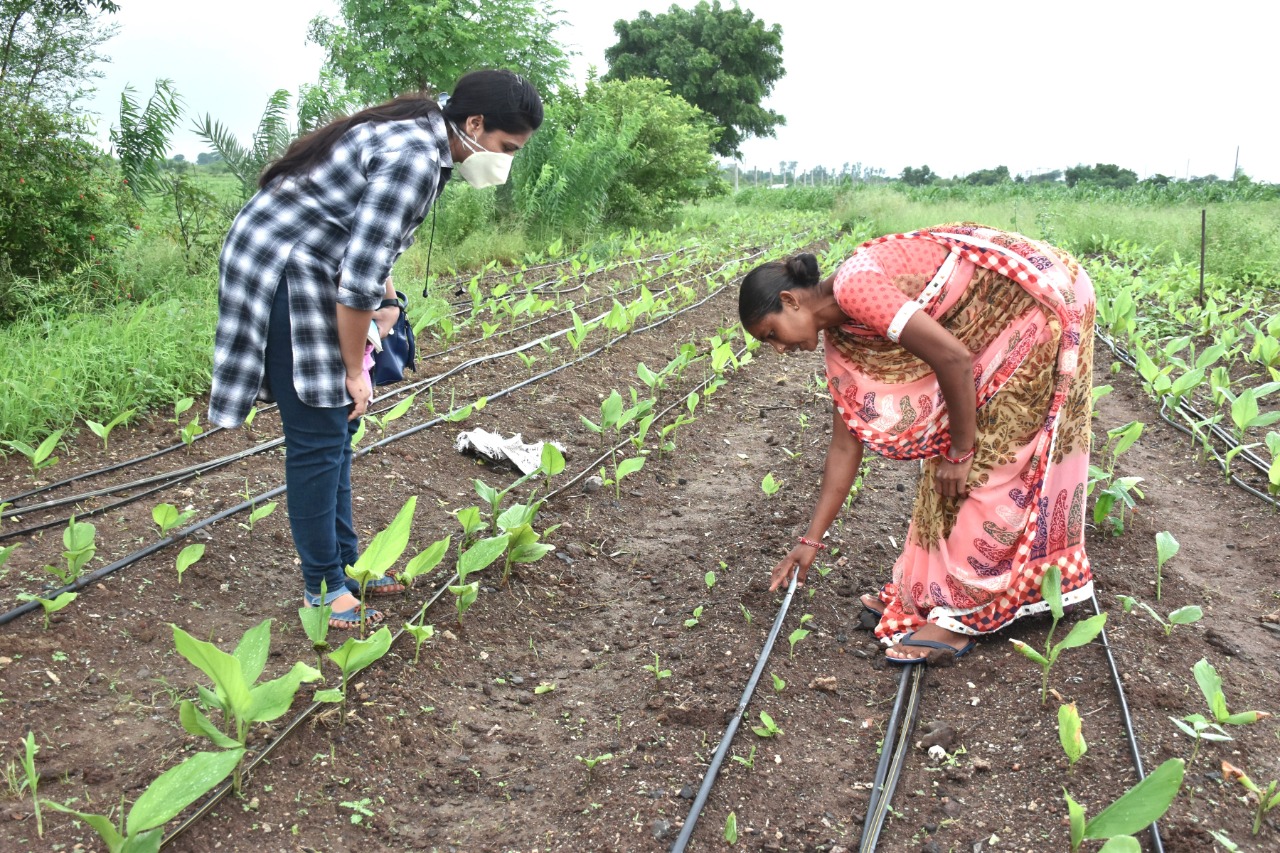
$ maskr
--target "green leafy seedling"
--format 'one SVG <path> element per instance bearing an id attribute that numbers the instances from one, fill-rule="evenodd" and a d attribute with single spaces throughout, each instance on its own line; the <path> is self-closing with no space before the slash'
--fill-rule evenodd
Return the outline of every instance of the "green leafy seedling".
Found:
<path id="1" fill-rule="evenodd" d="M 43 609 L 44 620 L 42 625 L 45 631 L 50 627 L 50 615 L 66 607 L 77 598 L 78 593 L 67 591 L 49 600 L 29 593 L 22 593 L 16 596 L 17 600 L 38 602 Z"/>
<path id="2" fill-rule="evenodd" d="M 612 753 L 604 753 L 593 758 L 576 755 L 575 759 L 581 762 L 586 766 L 589 777 L 598 765 L 609 762 L 613 759 Z"/>
<path id="3" fill-rule="evenodd" d="M 181 427 L 181 416 L 192 407 L 194 403 L 194 399 L 190 397 L 185 397 L 175 402 L 174 407 L 174 415 L 172 422 Z"/>
<path id="4" fill-rule="evenodd" d="M 179 582 L 181 585 L 183 573 L 202 558 L 205 552 L 205 545 L 200 543 L 195 543 L 185 547 L 177 556 L 175 566 Z"/>
<path id="5" fill-rule="evenodd" d="M 1221 764 L 1223 778 L 1227 781 L 1236 781 L 1257 798 L 1258 802 L 1251 833 L 1256 836 L 1260 833 L 1262 822 L 1266 814 L 1280 805 L 1280 780 L 1272 780 L 1264 788 L 1255 783 L 1244 771 L 1224 759 Z"/>
<path id="6" fill-rule="evenodd" d="M 659 682 L 664 679 L 672 676 L 672 671 L 668 669 L 662 669 L 660 664 L 659 653 L 654 653 L 654 664 L 641 667 L 645 670 L 651 672 L 654 676 L 656 681 Z"/>
<path id="7" fill-rule="evenodd" d="M 384 577 L 400 558 L 407 547 L 417 500 L 416 496 L 411 496 L 386 528 L 375 535 L 367 547 L 363 549 L 354 565 L 346 567 L 345 574 L 359 584 L 361 601 L 360 610 L 361 634 L 364 635 L 366 610 L 363 602 L 369 584 Z"/>
<path id="8" fill-rule="evenodd" d="M 773 688 L 775 692 L 780 693 L 784 691 L 786 687 L 786 682 L 774 673 L 770 673 L 772 681 Z"/>
<path id="9" fill-rule="evenodd" d="M 740 609 L 744 619 L 749 626 L 752 622 L 753 616 L 750 610 L 744 605 L 740 603 Z"/>
<path id="10" fill-rule="evenodd" d="M 238 769 L 244 754 L 244 749 L 236 748 L 218 752 L 198 752 L 156 778 L 136 800 L 126 816 L 122 814 L 119 823 L 115 824 L 105 815 L 82 813 L 52 801 L 46 801 L 50 807 L 83 821 L 96 831 L 110 853 L 157 853 L 164 835 L 164 825 Z"/>
<path id="11" fill-rule="evenodd" d="M 1162 571 L 1165 564 L 1178 553 L 1180 546 L 1176 539 L 1169 531 L 1161 531 L 1155 535 L 1157 551 L 1156 599 L 1160 602 L 1162 591 Z"/>
<path id="12" fill-rule="evenodd" d="M 65 549 L 62 554 L 66 567 L 49 565 L 44 566 L 44 570 L 54 575 L 65 585 L 69 585 L 79 578 L 85 566 L 92 560 L 96 553 L 96 528 L 93 524 L 85 522 L 77 522 L 73 515 L 64 531 L 62 538 Z"/>
<path id="13" fill-rule="evenodd" d="M 1199 621 L 1203 618 L 1203 610 L 1197 605 L 1188 605 L 1174 610 L 1169 613 L 1167 619 L 1163 617 L 1149 605 L 1133 597 L 1119 594 L 1116 599 L 1121 603 L 1124 612 L 1129 613 L 1135 605 L 1144 610 L 1159 624 L 1163 627 L 1166 637 L 1170 635 L 1175 626 L 1192 624 Z"/>
<path id="14" fill-rule="evenodd" d="M 321 671 L 297 661 L 287 674 L 261 684 L 257 682 L 265 667 L 269 651 L 271 618 L 245 631 L 232 654 L 225 652 L 210 643 L 196 639 L 176 625 L 172 626 L 175 645 L 178 652 L 213 681 L 214 690 L 198 686 L 199 701 L 205 709 L 215 709 L 222 712 L 225 728 L 232 732 L 230 736 L 212 722 L 194 702 L 184 699 L 180 705 L 180 720 L 185 730 L 194 735 L 206 737 L 219 747 L 243 754 L 252 724 L 276 720 L 288 711 L 301 683 L 320 680 Z M 240 790 L 240 768 L 237 762 L 234 772 L 234 789 Z"/>
<path id="15" fill-rule="evenodd" d="M 152 519 L 159 529 L 161 537 L 167 536 L 169 532 L 190 520 L 195 514 L 194 510 L 179 511 L 173 504 L 161 503 L 154 507 L 152 511 Z"/>
<path id="16" fill-rule="evenodd" d="M 770 715 L 766 711 L 761 711 L 759 716 L 761 725 L 752 727 L 752 731 L 760 738 L 772 738 L 784 734 L 783 730 L 778 727 Z"/>
<path id="17" fill-rule="evenodd" d="M 422 645 L 428 640 L 434 637 L 435 630 L 433 625 L 406 624 L 404 627 L 415 639 L 415 655 L 412 662 L 415 667 L 418 662 Z"/>
<path id="18" fill-rule="evenodd" d="M 277 501 L 271 501 L 254 507 L 248 517 L 247 523 L 243 522 L 238 523 L 238 526 L 250 532 L 252 532 L 257 522 L 271 515 L 277 507 Z"/>
<path id="19" fill-rule="evenodd" d="M 738 833 L 736 813 L 731 811 L 727 816 L 724 829 L 724 837 L 727 843 L 731 846 L 735 845 L 739 837 Z"/>
<path id="20" fill-rule="evenodd" d="M 436 568 L 442 560 L 451 543 L 451 536 L 446 536 L 445 538 L 434 542 L 427 548 L 415 556 L 398 575 L 400 583 L 411 586 L 416 578 L 428 574 Z"/>
<path id="21" fill-rule="evenodd" d="M 347 716 L 346 704 L 350 679 L 368 666 L 383 657 L 389 649 L 393 638 L 388 627 L 383 626 L 367 638 L 361 639 L 350 637 L 341 646 L 328 654 L 329 659 L 338 666 L 342 674 L 342 687 L 317 691 L 314 697 L 317 702 L 341 703 L 341 718 L 345 726 Z"/>
<path id="22" fill-rule="evenodd" d="M 449 587 L 450 592 L 455 595 L 455 604 L 458 616 L 458 624 L 462 625 L 462 618 L 478 598 L 479 582 L 467 582 L 467 577 L 476 572 L 485 569 L 500 557 L 506 549 L 508 541 L 506 534 L 480 540 L 459 557 L 457 568 L 459 583 Z"/>
<path id="23" fill-rule="evenodd" d="M 810 635 L 810 631 L 803 628 L 797 628 L 791 632 L 788 638 L 790 646 L 790 657 L 794 659 L 795 646 L 801 641 Z"/>
<path id="24" fill-rule="evenodd" d="M 699 605 L 694 610 L 691 618 L 684 620 L 684 626 L 691 629 L 699 625 L 699 621 L 704 609 L 703 606 Z"/>
<path id="25" fill-rule="evenodd" d="M 1221 742 L 1234 740 L 1219 724 L 1209 722 L 1207 718 L 1199 714 L 1192 714 L 1180 719 L 1170 716 L 1170 720 L 1182 731 L 1193 739 L 1193 750 L 1191 755 L 1187 760 L 1188 766 L 1194 762 L 1202 741 Z"/>
<path id="26" fill-rule="evenodd" d="M 180 438 L 184 444 L 189 447 L 199 435 L 203 433 L 203 429 L 199 423 L 199 416 L 195 415 L 180 431 Z"/>
<path id="27" fill-rule="evenodd" d="M 1114 839 L 1132 836 L 1163 816 L 1181 788 L 1184 772 L 1184 761 L 1175 758 L 1167 761 L 1092 819 L 1086 821 L 1084 808 L 1074 801 L 1064 789 L 1069 816 L 1071 853 L 1078 853 L 1084 839 L 1106 839 L 1115 853 L 1140 850 L 1137 841 L 1115 843 Z"/>
<path id="28" fill-rule="evenodd" d="M 718 577 L 714 571 L 707 571 L 704 577 L 704 583 L 709 591 L 714 589 Z"/>
<path id="29" fill-rule="evenodd" d="M 781 481 L 776 481 L 771 472 L 766 474 L 762 481 L 761 486 L 762 490 L 767 497 L 771 497 L 779 491 L 781 487 Z"/>
<path id="30" fill-rule="evenodd" d="M 109 450 L 109 438 L 110 434 L 114 428 L 127 421 L 136 411 L 136 409 L 128 409 L 118 415 L 105 425 L 91 420 L 86 420 L 85 422 L 93 433 L 103 440 L 104 446 L 104 451 Z"/>
<path id="31" fill-rule="evenodd" d="M 757 748 L 754 744 L 751 745 L 749 754 L 746 758 L 736 755 L 732 756 L 733 760 L 750 769 L 754 769 L 754 764 Z"/>
<path id="32" fill-rule="evenodd" d="M 532 690 L 535 695 L 543 695 L 547 693 L 552 692 L 556 689 L 556 685 L 551 682 L 542 682 Z"/>
<path id="33" fill-rule="evenodd" d="M 1060 569 L 1055 565 L 1045 571 L 1041 584 L 1042 598 L 1049 604 L 1052 616 L 1052 623 L 1046 640 L 1045 651 L 1041 654 L 1022 641 L 1014 639 L 1010 641 L 1018 652 L 1042 667 L 1042 686 L 1041 699 L 1042 705 L 1047 701 L 1049 672 L 1063 651 L 1085 645 L 1092 641 L 1104 629 L 1107 613 L 1101 613 L 1080 622 L 1073 626 L 1066 638 L 1056 645 L 1051 641 L 1056 628 L 1063 615 Z"/>
<path id="34" fill-rule="evenodd" d="M 35 757 L 40 749 L 35 739 L 34 733 L 29 731 L 23 741 L 24 751 L 22 759 L 22 764 L 25 777 L 21 785 L 31 792 L 34 812 L 39 837 L 43 837 L 42 817 L 40 809 L 40 799 L 38 793 L 39 774 L 35 766 Z"/>
<path id="35" fill-rule="evenodd" d="M 317 671 L 323 671 L 323 663 L 322 654 L 330 650 L 330 646 L 326 639 L 331 628 L 330 621 L 333 611 L 331 606 L 327 604 L 322 604 L 314 607 L 304 606 L 298 609 L 298 614 L 305 633 L 317 655 Z M 327 582 L 321 579 L 320 599 L 322 603 L 327 596 Z"/>
<path id="36" fill-rule="evenodd" d="M 473 506 L 460 509 L 453 513 L 455 517 L 463 529 L 463 538 L 462 547 L 465 548 L 489 526 L 484 520 L 478 507 Z"/>
<path id="37" fill-rule="evenodd" d="M 1214 666 L 1203 658 L 1193 666 L 1193 675 L 1205 698 L 1215 721 L 1220 724 L 1239 725 L 1249 725 L 1272 716 L 1268 711 L 1249 711 L 1234 713 L 1229 712 L 1222 686 L 1222 681 Z"/>
<path id="38" fill-rule="evenodd" d="M 1088 750 L 1087 744 L 1082 734 L 1082 727 L 1081 718 L 1075 703 L 1060 705 L 1058 716 L 1058 729 L 1060 742 L 1069 760 L 1069 765 L 1074 765 Z"/>
<path id="39" fill-rule="evenodd" d="M 37 473 L 45 468 L 57 464 L 59 458 L 51 455 L 63 435 L 63 430 L 57 430 L 46 438 L 36 447 L 32 447 L 24 442 L 14 440 L 2 442 L 6 445 L 17 451 L 27 458 L 32 467 L 33 473 Z"/>
<path id="40" fill-rule="evenodd" d="M 361 418 L 354 433 L 351 435 L 350 446 L 353 451 L 356 448 L 367 433 L 367 419 Z"/>

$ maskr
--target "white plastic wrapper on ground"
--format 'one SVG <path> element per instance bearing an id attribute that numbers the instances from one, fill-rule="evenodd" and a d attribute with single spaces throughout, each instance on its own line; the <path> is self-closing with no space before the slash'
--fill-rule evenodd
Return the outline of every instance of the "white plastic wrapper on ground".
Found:
<path id="1" fill-rule="evenodd" d="M 455 441 L 455 449 L 463 453 L 472 453 L 497 462 L 509 462 L 523 474 L 529 474 L 540 466 L 544 442 L 525 443 L 520 433 L 507 437 L 479 428 L 459 433 Z M 565 448 L 558 442 L 549 442 L 564 454 Z"/>

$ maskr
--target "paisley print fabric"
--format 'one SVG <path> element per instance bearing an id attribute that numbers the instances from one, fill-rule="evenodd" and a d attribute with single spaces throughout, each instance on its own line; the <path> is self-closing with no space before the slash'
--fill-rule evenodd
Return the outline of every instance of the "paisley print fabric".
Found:
<path id="1" fill-rule="evenodd" d="M 871 450 L 889 458 L 924 461 L 907 541 L 881 597 L 887 605 L 876 634 L 887 641 L 928 621 L 964 634 L 994 632 L 1022 615 L 1046 609 L 1039 595 L 1040 578 L 1051 563 L 1061 568 L 1067 602 L 1088 598 L 1093 587 L 1083 540 L 1084 492 L 1088 467 L 1094 298 L 1091 283 L 1074 259 L 1055 248 L 1014 233 L 963 223 L 874 239 L 857 250 L 874 254 L 901 241 L 927 241 L 959 256 L 952 273 L 922 308 L 970 349 L 978 406 L 976 443 L 968 498 L 943 498 L 932 489 L 939 454 L 949 448 L 949 414 L 930 366 L 898 345 L 858 324 L 824 333 L 828 385 L 839 413 L 855 437 Z M 899 274 L 896 282 L 920 286 L 938 271 L 923 268 L 914 275 Z M 915 253 L 908 256 L 936 258 L 938 254 Z M 841 304 L 857 299 L 846 293 Z"/>

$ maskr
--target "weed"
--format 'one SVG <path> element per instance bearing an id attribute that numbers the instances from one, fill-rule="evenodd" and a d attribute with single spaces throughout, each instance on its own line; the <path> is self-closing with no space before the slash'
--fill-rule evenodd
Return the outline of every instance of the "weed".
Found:
<path id="1" fill-rule="evenodd" d="M 652 673 L 656 681 L 660 683 L 663 679 L 671 677 L 672 671 L 668 669 L 661 669 L 659 657 L 658 653 L 654 653 L 654 664 L 642 667 L 643 669 Z"/>
<path id="2" fill-rule="evenodd" d="M 693 628 L 699 625 L 699 621 L 704 609 L 703 606 L 699 605 L 694 610 L 691 618 L 685 620 L 683 625 L 687 628 Z"/>
<path id="3" fill-rule="evenodd" d="M 761 711 L 759 716 L 761 725 L 752 727 L 752 731 L 760 738 L 772 738 L 784 734 L 783 730 L 778 727 L 770 715 L 766 711 Z"/>
<path id="4" fill-rule="evenodd" d="M 747 757 L 743 757 L 735 755 L 731 757 L 735 761 L 749 769 L 753 769 L 757 750 L 757 747 L 753 744 Z"/>
<path id="5" fill-rule="evenodd" d="M 371 809 L 372 801 L 368 796 L 359 800 L 343 802 L 338 803 L 340 807 L 349 809 L 353 812 L 350 818 L 350 822 L 354 825 L 358 825 L 362 823 L 364 819 L 374 817 L 375 813 Z"/>

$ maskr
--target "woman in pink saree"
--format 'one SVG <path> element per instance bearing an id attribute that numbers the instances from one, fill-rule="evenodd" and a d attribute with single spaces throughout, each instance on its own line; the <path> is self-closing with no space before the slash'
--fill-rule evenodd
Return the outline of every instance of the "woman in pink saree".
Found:
<path id="1" fill-rule="evenodd" d="M 1092 579 L 1082 536 L 1089 451 L 1094 297 L 1089 278 L 1066 252 L 1015 233 L 964 223 L 881 237 L 864 244 L 829 277 L 822 279 L 812 254 L 760 266 L 745 278 L 740 296 L 740 317 L 747 332 L 781 352 L 817 349 L 821 331 L 833 408 L 833 429 L 819 497 L 807 531 L 772 572 L 772 590 L 796 573 L 802 582 L 857 475 L 864 448 L 893 459 L 922 460 L 922 472 L 905 546 L 879 596 L 864 596 L 863 604 L 880 615 L 875 635 L 890 645 L 886 657 L 897 663 L 922 663 L 935 648 L 959 657 L 971 649 L 976 636 L 996 631 L 1022 616 L 1048 610 L 1039 593 L 1040 578 L 1050 565 L 1058 565 L 1066 604 L 1091 597 Z"/>

